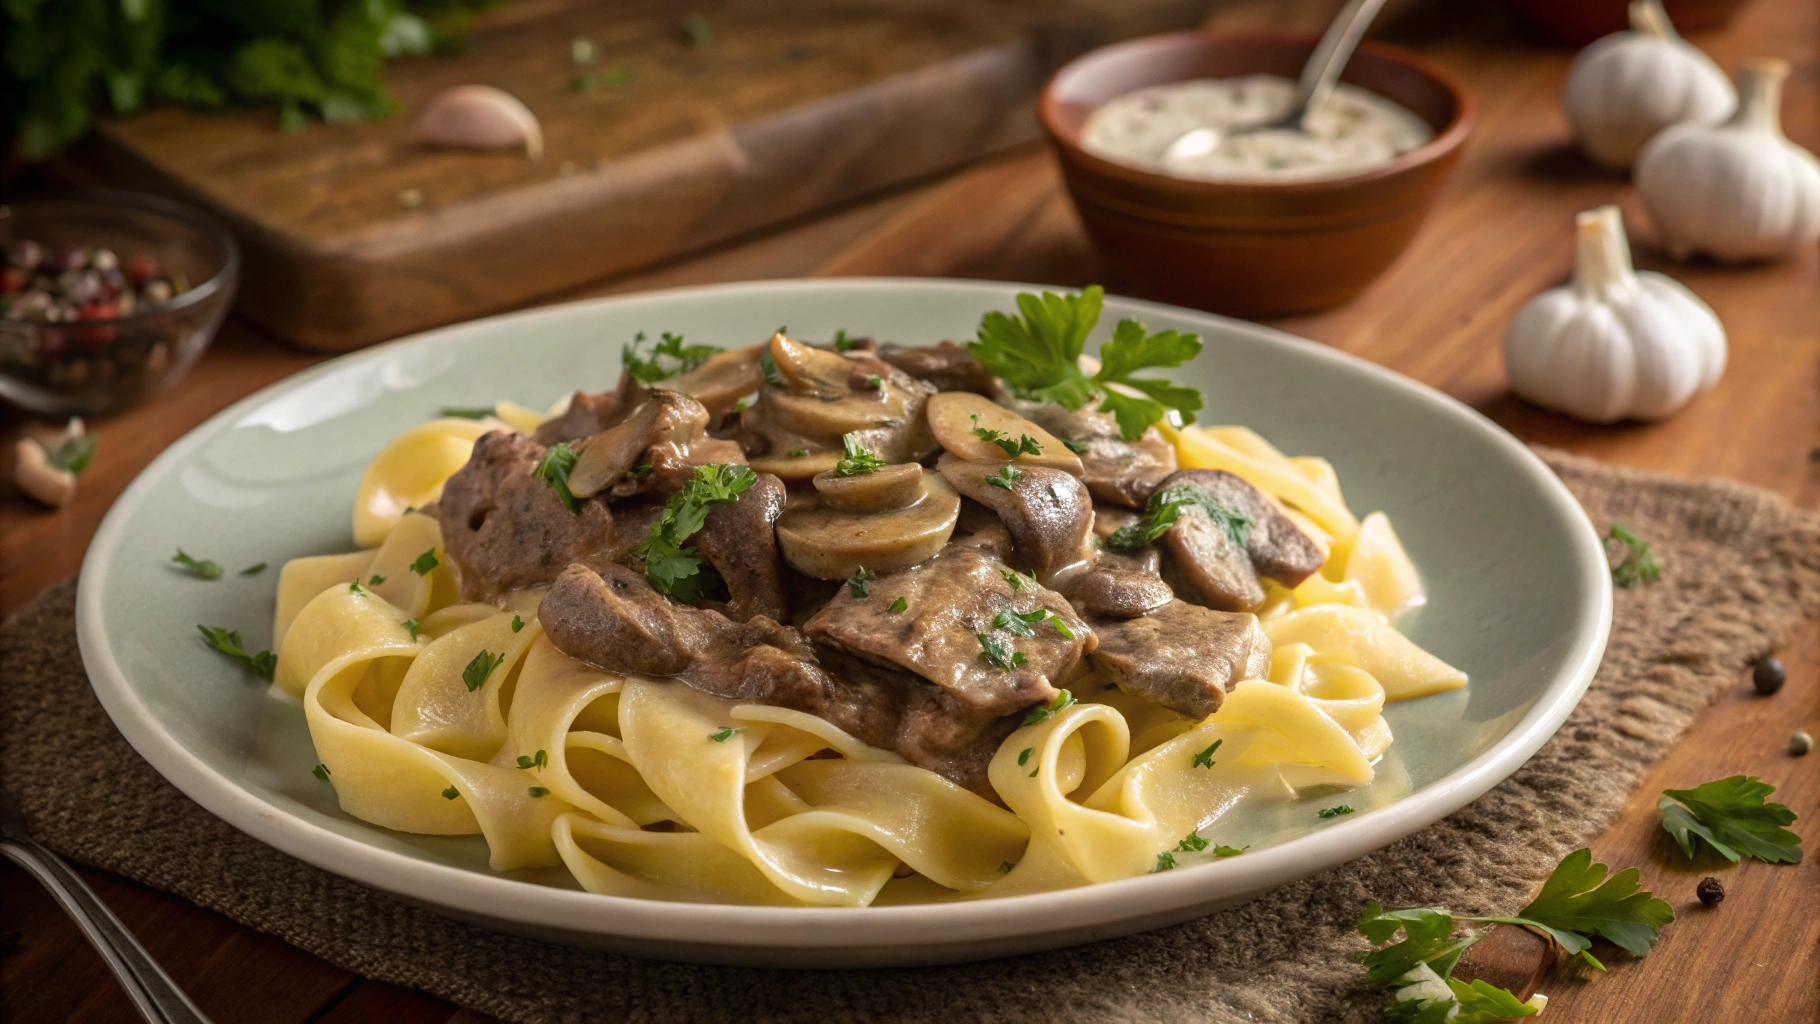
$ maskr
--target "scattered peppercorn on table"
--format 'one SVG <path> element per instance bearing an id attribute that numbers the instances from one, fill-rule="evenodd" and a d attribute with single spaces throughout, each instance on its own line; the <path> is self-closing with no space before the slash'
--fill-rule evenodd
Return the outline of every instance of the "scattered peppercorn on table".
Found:
<path id="1" fill-rule="evenodd" d="M 1278 322 L 1279 326 L 1386 365 L 1470 403 L 1521 437 L 1613 462 L 1695 475 L 1725 476 L 1777 491 L 1805 509 L 1820 505 L 1820 257 L 1812 246 L 1788 262 L 1738 269 L 1672 262 L 1657 245 L 1635 191 L 1571 151 L 1558 96 L 1571 53 L 1528 40 L 1495 5 L 1434 5 L 1424 10 L 1419 33 L 1392 20 L 1380 34 L 1437 60 L 1462 78 L 1482 103 L 1482 120 L 1457 176 L 1420 236 L 1388 274 L 1345 308 Z M 1809 1021 L 1820 1019 L 1820 876 L 1814 866 L 1686 861 L 1660 823 L 1659 794 L 1736 774 L 1760 775 L 1802 819 L 1793 828 L 1804 834 L 1820 810 L 1820 757 L 1798 755 L 1820 722 L 1820 631 L 1808 625 L 1778 655 L 1782 666 L 1745 673 L 1670 751 L 1591 850 L 1599 862 L 1642 869 L 1642 885 L 1673 905 L 1677 917 L 1647 960 L 1608 959 L 1609 973 L 1563 964 L 1546 976 L 1547 1020 L 1558 1022 Z M 586 295 L 747 278 L 894 274 L 980 277 L 1129 290 L 1089 247 L 1046 151 L 1030 148 L 903 191 L 587 291 Z M 1714 307 L 1730 334 L 1730 365 L 1717 387 L 1662 424 L 1588 428 L 1510 397 L 1499 353 L 1504 327 L 1525 300 L 1564 278 L 1574 256 L 1573 214 L 1616 201 L 1631 225 L 1637 264 L 1677 278 Z M 168 970 L 218 1022 L 484 1020 L 422 994 L 368 981 L 185 902 L 91 870 L 83 872 Z M 190 376 L 163 398 L 92 425 L 100 445 L 72 506 L 49 514 L 12 491 L 0 496 L 0 612 L 10 613 L 78 566 L 91 533 L 124 486 L 158 451 L 223 406 L 321 358 L 283 347 L 236 319 Z M 0 1017 L 28 1024 L 57 1021 L 129 1022 L 137 1018 L 99 959 L 45 894 L 8 863 L 0 876 Z M 1725 30 L 1692 37 L 1729 70 L 1744 56 L 1779 56 L 1795 65 L 1781 114 L 1790 138 L 1820 150 L 1820 6 L 1791 0 L 1753 0 Z M 4 412 L 9 440 L 24 421 Z"/>

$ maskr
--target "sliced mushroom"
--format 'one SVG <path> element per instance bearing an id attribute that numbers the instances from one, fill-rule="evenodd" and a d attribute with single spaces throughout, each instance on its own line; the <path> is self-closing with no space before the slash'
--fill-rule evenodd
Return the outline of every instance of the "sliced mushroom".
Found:
<path id="1" fill-rule="evenodd" d="M 743 461 L 743 454 L 730 442 L 720 442 L 705 436 L 710 416 L 702 404 L 690 396 L 671 391 L 652 391 L 618 423 L 582 443 L 569 476 L 569 490 L 578 497 L 589 497 L 612 488 L 616 497 L 653 487 L 673 491 L 683 482 L 674 478 L 680 473 L 685 477 L 694 466 L 714 462 Z M 661 471 L 666 480 L 642 482 L 627 477 L 641 465 L 653 466 L 639 476 L 656 476 Z"/>
<path id="2" fill-rule="evenodd" d="M 765 346 L 755 345 L 726 351 L 713 356 L 694 369 L 663 382 L 664 388 L 692 396 L 714 416 L 718 417 L 731 411 L 739 399 L 758 391 L 764 380 L 758 362 Z"/>
<path id="3" fill-rule="evenodd" d="M 1078 477 L 1083 474 L 1082 461 L 1056 437 L 1025 417 L 980 395 L 962 391 L 950 391 L 934 395 L 928 400 L 926 410 L 931 432 L 946 451 L 960 458 L 979 463 L 1001 462 L 1009 458 L 1020 467 L 1043 466 L 1062 470 Z M 1027 438 L 1036 452 L 1016 451 Z"/>
<path id="4" fill-rule="evenodd" d="M 836 450 L 813 451 L 807 448 L 799 448 L 784 453 L 749 457 L 749 463 L 757 472 L 773 474 L 788 482 L 797 482 L 833 470 L 842 458 L 843 452 Z"/>
<path id="5" fill-rule="evenodd" d="M 979 362 L 964 348 L 951 341 L 943 341 L 934 346 L 911 346 L 887 345 L 877 348 L 877 357 L 917 378 L 927 381 L 943 392 L 962 391 L 989 394 L 993 391 L 993 380 Z"/>
<path id="6" fill-rule="evenodd" d="M 799 572 L 820 579 L 845 579 L 864 569 L 882 573 L 920 564 L 937 554 L 952 535 L 961 503 L 956 491 L 938 474 L 912 467 L 917 472 L 920 495 L 911 503 L 887 512 L 858 513 L 842 509 L 824 493 L 795 494 L 776 524 L 777 537 L 786 561 Z"/>
<path id="7" fill-rule="evenodd" d="M 935 389 L 868 354 L 848 355 L 800 344 L 779 333 L 770 341 L 768 351 L 776 371 L 761 390 L 758 401 L 741 415 L 740 426 L 749 451 L 766 460 L 763 468 L 788 480 L 802 480 L 837 463 L 844 436 L 849 435 L 888 463 L 920 461 L 938 448 L 924 418 L 924 404 Z M 810 463 L 788 461 L 793 450 L 818 455 L 826 462 Z"/>
<path id="8" fill-rule="evenodd" d="M 852 513 L 881 513 L 902 509 L 922 499 L 924 490 L 924 471 L 920 465 L 913 463 L 902 463 L 884 467 L 872 472 L 842 477 L 832 470 L 815 475 L 811 483 L 830 507 Z"/>
<path id="9" fill-rule="evenodd" d="M 1061 589 L 1060 578 L 1084 570 L 1095 552 L 1090 539 L 1094 511 L 1088 494 L 1080 480 L 1061 470 L 1045 467 L 1020 468 L 1006 461 L 985 464 L 970 462 L 945 453 L 938 462 L 938 471 L 962 494 L 994 510 L 1011 534 L 1020 562 L 1043 584 Z"/>

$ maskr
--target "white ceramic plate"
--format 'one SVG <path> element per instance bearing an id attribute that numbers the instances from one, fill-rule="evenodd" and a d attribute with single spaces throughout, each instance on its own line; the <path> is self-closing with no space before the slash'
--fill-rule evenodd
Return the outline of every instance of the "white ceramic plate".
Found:
<path id="1" fill-rule="evenodd" d="M 1207 395 L 1206 423 L 1246 423 L 1291 454 L 1319 454 L 1333 461 L 1354 511 L 1387 510 L 1430 587 L 1431 604 L 1398 624 L 1420 644 L 1471 674 L 1466 690 L 1394 705 L 1386 713 L 1397 738 L 1374 783 L 1346 795 L 1359 814 L 1319 822 L 1308 805 L 1254 810 L 1221 828 L 1221 842 L 1252 845 L 1246 855 L 1143 877 L 1040 895 L 930 906 L 784 909 L 651 902 L 584 894 L 561 871 L 503 876 L 488 872 L 482 839 L 402 835 L 351 818 L 309 771 L 317 761 L 298 707 L 269 698 L 199 640 L 196 623 L 239 627 L 254 651 L 268 645 L 275 571 L 240 578 L 240 567 L 351 548 L 350 503 L 363 466 L 387 439 L 447 406 L 487 405 L 504 397 L 538 408 L 576 387 L 606 389 L 618 378 L 620 345 L 636 332 L 680 331 L 692 340 L 727 346 L 757 342 L 782 323 L 811 340 L 841 329 L 912 344 L 971 336 L 983 311 L 1012 309 L 1017 286 L 929 279 L 756 283 L 661 292 L 553 307 L 455 326 L 345 356 L 267 388 L 210 419 L 157 458 L 119 499 L 99 530 L 81 572 L 78 618 L 81 652 L 99 698 L 125 737 L 166 778 L 209 811 L 276 849 L 379 890 L 465 920 L 547 940 L 685 960 L 816 967 L 933 963 L 990 957 L 1100 939 L 1189 919 L 1387 845 L 1473 800 L 1524 762 L 1560 726 L 1594 674 L 1610 627 L 1610 584 L 1602 544 L 1574 499 L 1537 457 L 1466 406 L 1369 363 L 1265 328 L 1163 305 L 1112 298 L 1089 352 L 1122 315 L 1202 335 L 1205 353 L 1179 375 Z M 178 545 L 229 569 L 215 582 L 183 576 L 166 562 Z"/>

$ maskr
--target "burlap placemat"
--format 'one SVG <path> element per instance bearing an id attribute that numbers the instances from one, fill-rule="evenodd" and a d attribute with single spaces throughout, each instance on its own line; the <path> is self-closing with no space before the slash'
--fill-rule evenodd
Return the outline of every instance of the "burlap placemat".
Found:
<path id="1" fill-rule="evenodd" d="M 416 909 L 279 854 L 202 811 L 143 762 L 116 732 L 86 685 L 73 631 L 73 580 L 53 587 L 0 629 L 0 778 L 20 800 L 37 836 L 64 855 L 182 896 L 368 977 L 420 989 L 510 1021 L 702 1022 L 736 1015 L 751 1022 L 1176 1021 L 1363 1021 L 1375 1018 L 1383 998 L 1362 990 L 1354 926 L 1363 903 L 1444 904 L 1469 913 L 1511 912 L 1563 855 L 1599 833 L 1672 740 L 1743 667 L 1775 646 L 1803 616 L 1820 610 L 1820 516 L 1796 511 L 1773 495 L 1727 482 L 1695 482 L 1546 453 L 1599 528 L 1618 518 L 1649 540 L 1666 567 L 1660 583 L 1617 593 L 1615 625 L 1603 666 L 1584 700 L 1555 738 L 1516 774 L 1466 809 L 1378 853 L 1270 893 L 1245 906 L 1164 930 L 1062 951 L 954 967 L 853 972 L 774 971 L 683 965 L 573 950 L 487 932 Z"/>

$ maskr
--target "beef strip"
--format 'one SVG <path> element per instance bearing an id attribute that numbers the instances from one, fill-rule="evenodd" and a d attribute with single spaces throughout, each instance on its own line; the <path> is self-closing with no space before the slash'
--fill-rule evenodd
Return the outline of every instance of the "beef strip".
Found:
<path id="1" fill-rule="evenodd" d="M 1006 398 L 999 401 L 1056 436 L 1073 442 L 1082 449 L 1079 453 L 1084 472 L 1082 479 L 1095 499 L 1132 508 L 1141 508 L 1158 482 L 1178 468 L 1174 446 L 1152 426 L 1137 441 L 1125 441 L 1115 417 L 1091 407 L 1073 411 L 1055 403 L 1038 403 Z"/>
<path id="2" fill-rule="evenodd" d="M 909 346 L 887 345 L 877 349 L 877 357 L 914 377 L 928 382 L 941 391 L 964 391 L 989 395 L 994 392 L 994 381 L 981 365 L 965 348 L 950 341 L 943 341 L 934 346 Z"/>
<path id="3" fill-rule="evenodd" d="M 1271 579 L 1289 587 L 1297 586 L 1320 568 L 1325 554 L 1269 497 L 1233 473 L 1216 470 L 1182 470 L 1166 478 L 1155 493 L 1160 497 L 1179 487 L 1191 487 L 1212 504 L 1243 516 L 1246 524 L 1238 530 L 1244 543 L 1236 542 L 1232 532 L 1209 517 L 1201 507 L 1187 505 L 1163 539 L 1170 557 L 1170 578 L 1179 593 L 1209 607 L 1231 611 L 1255 609 L 1266 598 L 1259 577 Z"/>
<path id="4" fill-rule="evenodd" d="M 565 411 L 541 423 L 532 437 L 540 444 L 548 446 L 597 434 L 618 422 L 642 390 L 629 376 L 623 376 L 617 390 L 594 394 L 578 390 L 573 394 Z"/>
<path id="5" fill-rule="evenodd" d="M 1152 546 L 1133 552 L 1098 551 L 1088 570 L 1074 575 L 1061 584 L 1062 592 L 1081 614 L 1090 617 L 1132 618 L 1150 613 L 1174 600 L 1174 591 L 1160 576 L 1160 553 Z"/>
<path id="6" fill-rule="evenodd" d="M 549 583 L 572 563 L 603 564 L 611 558 L 618 541 L 614 520 L 604 503 L 596 500 L 580 500 L 580 513 L 569 512 L 551 486 L 530 474 L 547 449 L 526 436 L 509 431 L 493 431 L 480 437 L 467 464 L 447 480 L 436 509 L 447 557 L 459 576 L 463 599 L 496 603 L 512 590 Z"/>
<path id="7" fill-rule="evenodd" d="M 783 565 L 773 526 L 785 507 L 786 494 L 783 482 L 771 474 L 759 474 L 756 482 L 732 503 L 713 508 L 700 530 L 689 541 L 724 580 L 730 596 L 727 612 L 735 621 L 744 622 L 760 616 L 782 622 L 789 618 L 789 607 L 783 583 Z"/>
<path id="8" fill-rule="evenodd" d="M 1218 710 L 1225 694 L 1240 680 L 1267 678 L 1272 646 L 1254 614 L 1223 612 L 1175 600 L 1147 615 L 1136 618 L 1095 622 L 1098 645 L 1087 658 L 1126 692 L 1142 696 L 1192 719 L 1202 719 Z"/>
<path id="9" fill-rule="evenodd" d="M 1046 467 L 1010 468 L 1015 475 L 1008 488 L 987 481 L 991 479 L 1004 480 L 1009 463 L 974 463 L 945 453 L 936 464 L 939 472 L 959 493 L 995 511 L 1013 540 L 1019 565 L 1050 586 L 1063 576 L 1083 570 L 1094 553 L 1089 540 L 1093 521 L 1092 503 L 1081 482 L 1066 471 Z"/>

